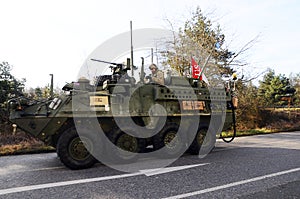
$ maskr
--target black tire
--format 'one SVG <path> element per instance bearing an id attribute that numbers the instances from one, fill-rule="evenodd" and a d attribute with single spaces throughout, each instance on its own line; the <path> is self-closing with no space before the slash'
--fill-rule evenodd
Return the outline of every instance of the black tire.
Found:
<path id="1" fill-rule="evenodd" d="M 162 149 L 162 153 L 159 153 L 161 158 L 172 158 L 180 156 L 183 152 L 185 142 L 184 144 L 183 140 L 185 140 L 177 133 L 179 129 L 178 125 L 174 123 L 167 123 L 169 124 L 165 125 L 161 131 L 153 137 L 153 146 L 155 151 Z"/>
<path id="2" fill-rule="evenodd" d="M 92 134 L 81 135 L 80 138 L 77 133 L 76 129 L 73 127 L 63 132 L 58 141 L 57 148 L 57 154 L 63 164 L 67 167 L 71 169 L 77 170 L 78 169 L 84 169 L 92 167 L 97 161 L 90 153 L 86 148 L 86 145 L 88 145 L 92 151 L 95 146 L 95 139 L 94 139 Z M 97 147 L 101 145 L 101 143 L 97 143 Z"/>
<path id="3" fill-rule="evenodd" d="M 190 154 L 197 155 L 205 155 L 211 152 L 215 145 L 216 140 L 216 136 L 214 133 L 210 132 L 209 132 L 207 127 L 199 127 L 199 128 L 195 137 L 188 151 Z"/>
<path id="4" fill-rule="evenodd" d="M 142 138 L 137 138 L 133 136 L 126 133 L 124 132 L 127 132 L 134 131 L 130 129 L 126 129 L 122 131 L 121 129 L 116 129 L 118 130 L 115 130 L 109 134 L 109 138 L 111 141 L 115 146 L 111 155 L 111 160 L 113 163 L 124 164 L 125 164 L 133 162 L 138 158 L 138 154 L 141 153 L 145 150 L 146 146 L 146 140 Z"/>

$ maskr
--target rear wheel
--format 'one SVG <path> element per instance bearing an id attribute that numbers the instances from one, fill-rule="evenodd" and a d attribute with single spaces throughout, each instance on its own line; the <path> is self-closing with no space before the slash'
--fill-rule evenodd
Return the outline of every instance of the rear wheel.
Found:
<path id="1" fill-rule="evenodd" d="M 162 153 L 160 153 L 163 158 L 173 158 L 178 156 L 182 154 L 184 146 L 184 143 L 182 137 L 177 133 L 179 128 L 178 124 L 173 123 L 169 123 L 157 134 L 155 135 L 153 139 L 154 139 L 153 143 L 155 152 L 157 150 L 158 150 L 162 149 Z"/>
<path id="2" fill-rule="evenodd" d="M 64 132 L 60 137 L 58 141 L 57 150 L 57 152 L 58 156 L 64 165 L 71 169 L 83 169 L 88 168 L 93 166 L 97 161 L 90 153 L 89 151 L 91 151 L 95 150 L 95 139 L 94 139 L 92 134 L 86 134 L 79 136 L 76 131 L 77 130 L 73 127 Z M 98 146 L 101 146 L 100 143 L 97 143 Z"/>
<path id="3" fill-rule="evenodd" d="M 200 127 L 198 130 L 196 135 L 189 149 L 189 152 L 194 155 L 199 155 L 197 154 L 205 155 L 209 153 L 214 148 L 216 140 L 216 136 L 214 133 L 210 132 L 209 132 L 207 127 Z"/>
<path id="4" fill-rule="evenodd" d="M 111 133 L 110 139 L 112 142 L 116 147 L 114 147 L 114 152 L 112 155 L 113 162 L 120 163 L 128 163 L 132 162 L 137 159 L 138 153 L 142 153 L 145 149 L 146 145 L 146 140 L 141 138 L 137 138 L 133 136 L 126 133 L 132 131 L 131 129 L 127 129 L 123 131 L 119 129 L 114 132 Z"/>

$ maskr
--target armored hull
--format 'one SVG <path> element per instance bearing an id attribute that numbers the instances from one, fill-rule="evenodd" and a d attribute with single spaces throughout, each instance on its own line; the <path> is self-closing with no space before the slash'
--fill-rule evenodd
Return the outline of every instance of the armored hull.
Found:
<path id="1" fill-rule="evenodd" d="M 138 156 L 134 155 L 163 149 L 163 158 L 175 157 L 187 151 L 193 154 L 208 153 L 214 146 L 217 133 L 232 127 L 235 120 L 231 91 L 223 88 L 208 88 L 204 82 L 192 78 L 178 77 L 169 77 L 164 85 L 153 83 L 136 82 L 133 78 L 126 75 L 118 76 L 114 74 L 99 77 L 97 83 L 92 86 L 85 78 L 62 87 L 66 94 L 47 101 L 33 101 L 22 97 L 10 100 L 10 120 L 23 130 L 57 149 L 58 156 L 65 165 L 72 169 L 79 169 L 91 167 L 98 160 L 97 155 L 110 153 L 114 162 L 131 161 Z M 120 150 L 113 150 L 106 146 L 108 142 Z M 120 151 L 130 152 L 131 155 L 125 155 Z"/>

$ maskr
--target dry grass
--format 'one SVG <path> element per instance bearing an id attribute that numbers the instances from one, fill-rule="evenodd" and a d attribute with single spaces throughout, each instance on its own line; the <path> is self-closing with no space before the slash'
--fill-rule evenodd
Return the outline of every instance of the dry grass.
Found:
<path id="1" fill-rule="evenodd" d="M 237 129 L 241 130 L 246 131 L 250 129 L 259 129 L 265 131 L 265 130 L 272 131 L 284 131 L 299 130 L 300 128 L 300 110 L 296 109 L 282 109 L 284 108 L 276 109 L 272 108 L 270 109 L 261 109 L 255 114 L 257 115 L 250 114 L 247 112 L 239 113 L 241 114 L 237 116 Z"/>
<path id="2" fill-rule="evenodd" d="M 23 154 L 30 153 L 34 153 L 52 151 L 55 149 L 52 147 L 47 146 L 42 142 L 38 140 L 23 132 L 19 132 L 14 135 L 10 134 L 1 134 L 0 137 L 0 156 L 7 155 Z"/>

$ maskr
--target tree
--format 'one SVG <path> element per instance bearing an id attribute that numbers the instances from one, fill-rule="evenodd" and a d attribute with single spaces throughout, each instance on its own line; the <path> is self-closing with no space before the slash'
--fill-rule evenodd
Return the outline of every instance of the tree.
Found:
<path id="1" fill-rule="evenodd" d="M 261 97 L 262 97 L 263 103 L 265 106 L 280 105 L 285 102 L 281 102 L 282 97 L 292 97 L 294 94 L 296 90 L 291 86 L 288 78 L 281 74 L 277 75 L 275 75 L 275 71 L 271 69 L 268 69 L 268 71 L 264 76 L 262 81 L 260 81 L 259 91 L 258 91 Z"/>
<path id="2" fill-rule="evenodd" d="M 19 81 L 12 75 L 11 74 L 10 72 L 12 68 L 11 65 L 8 64 L 8 62 L 3 62 L 1 63 L 0 64 L 0 104 L 2 104 L 6 101 L 11 97 L 17 96 L 22 92 L 24 88 L 24 84 L 25 80 Z"/>
<path id="3" fill-rule="evenodd" d="M 1 63 L 0 64 L 0 123 L 8 122 L 8 115 L 6 107 L 6 102 L 11 98 L 16 97 L 23 93 L 24 85 L 24 84 L 26 80 L 24 79 L 21 81 L 17 80 L 11 73 L 12 66 L 7 62 L 3 62 Z"/>
<path id="4" fill-rule="evenodd" d="M 35 88 L 35 91 L 34 91 L 36 99 L 38 99 L 42 98 L 42 95 L 43 93 L 40 87 Z"/>
<path id="5" fill-rule="evenodd" d="M 259 96 L 258 95 L 258 89 L 251 81 L 246 83 L 244 83 L 240 80 L 238 80 L 236 86 L 237 84 L 237 89 L 239 93 L 239 105 L 237 110 L 236 111 L 238 129 L 247 129 L 258 128 L 260 123 L 261 123 L 262 118 L 260 116 L 259 110 L 260 104 L 260 100 L 257 100 Z"/>
<path id="6" fill-rule="evenodd" d="M 219 24 L 214 29 L 212 22 L 205 16 L 203 14 L 199 6 L 194 13 L 191 19 L 186 21 L 183 29 L 179 29 L 178 35 L 174 35 L 173 40 L 168 47 L 168 53 L 166 54 L 167 60 L 165 64 L 170 66 L 173 69 L 179 72 L 180 75 L 185 75 L 183 74 L 189 73 L 190 69 L 191 57 L 193 56 L 199 64 L 203 66 L 207 59 L 211 58 L 210 64 L 211 62 L 218 68 L 209 67 L 210 72 L 214 74 L 218 73 L 219 74 L 231 74 L 233 72 L 227 64 L 228 60 L 235 54 L 226 48 L 221 47 L 224 43 L 225 39 L 225 35 L 221 31 Z M 206 73 L 210 73 L 207 70 Z"/>
<path id="7" fill-rule="evenodd" d="M 293 101 L 294 105 L 300 105 L 300 73 L 295 74 L 291 73 L 289 77 L 290 83 L 291 86 L 295 89 L 295 93 Z"/>
<path id="8" fill-rule="evenodd" d="M 33 98 L 38 100 L 43 99 L 48 99 L 50 96 L 50 87 L 48 86 L 43 86 L 45 87 L 40 88 L 42 87 L 38 87 L 33 90 L 35 90 L 34 92 L 35 96 L 34 94 Z"/>
<path id="9" fill-rule="evenodd" d="M 24 95 L 28 98 L 36 100 L 46 100 L 50 98 L 51 97 L 51 93 L 50 91 L 51 89 L 49 85 L 47 85 L 43 87 L 29 88 L 24 91 Z M 59 95 L 63 93 L 61 89 L 57 87 L 53 90 L 54 97 L 58 97 Z"/>

